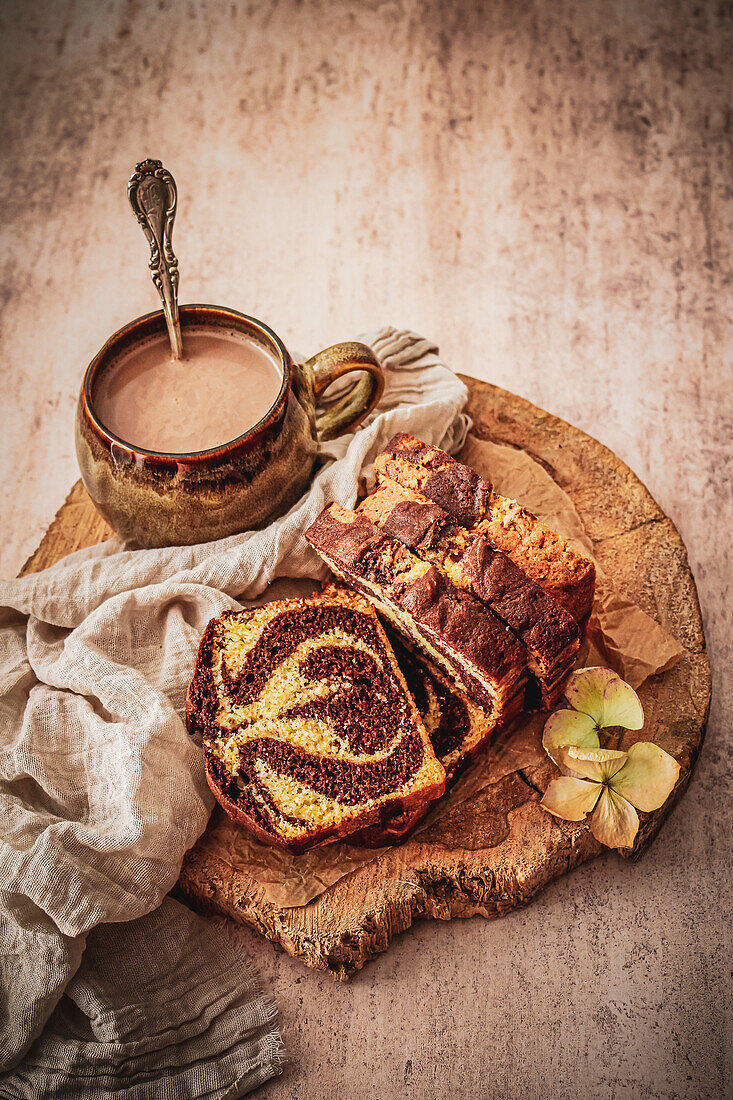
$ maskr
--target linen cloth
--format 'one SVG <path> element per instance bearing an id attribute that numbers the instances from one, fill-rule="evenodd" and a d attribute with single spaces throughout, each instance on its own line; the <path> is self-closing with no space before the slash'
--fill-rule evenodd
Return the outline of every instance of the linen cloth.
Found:
<path id="1" fill-rule="evenodd" d="M 372 459 L 394 433 L 405 430 L 453 452 L 461 447 L 468 429 L 466 388 L 439 359 L 437 346 L 413 333 L 386 328 L 366 338 L 386 369 L 386 392 L 361 429 L 319 447 L 324 462 L 306 494 L 286 515 L 263 530 L 190 547 L 129 551 L 116 539 L 72 555 L 44 572 L 0 585 L 0 1068 L 18 1067 L 0 1080 L 3 1096 L 78 1096 L 235 1097 L 276 1073 L 281 1051 L 271 1004 L 260 996 L 237 948 L 222 949 L 223 934 L 165 896 L 176 881 L 183 856 L 204 829 L 214 802 L 206 784 L 200 747 L 187 735 L 184 722 L 185 698 L 201 633 L 210 619 L 260 593 L 277 577 L 325 577 L 326 570 L 302 534 L 330 500 L 351 506 Z"/>
<path id="2" fill-rule="evenodd" d="M 252 967 L 247 962 L 243 930 L 224 920 L 205 920 L 168 896 L 159 908 L 135 921 L 100 925 L 89 933 L 80 967 L 38 1039 L 17 1068 L 0 1086 L 1 1097 L 60 1097 L 76 1100 L 90 1096 L 123 1096 L 128 1100 L 148 1100 L 153 1097 L 235 1097 L 244 1095 L 279 1071 L 284 1047 L 274 1021 L 276 1006 L 272 997 L 263 997 Z"/>

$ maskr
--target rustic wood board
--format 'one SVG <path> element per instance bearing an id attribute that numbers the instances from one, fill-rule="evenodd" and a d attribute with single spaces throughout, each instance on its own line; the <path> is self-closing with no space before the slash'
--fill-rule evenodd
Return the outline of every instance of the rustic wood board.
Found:
<path id="1" fill-rule="evenodd" d="M 527 902 L 552 879 L 602 852 L 586 826 L 555 821 L 539 807 L 540 796 L 555 771 L 549 761 L 535 768 L 512 774 L 457 807 L 415 839 L 383 855 L 338 882 L 305 907 L 282 909 L 267 903 L 257 882 L 222 859 L 216 845 L 217 811 L 203 837 L 186 858 L 177 891 L 197 908 L 222 913 L 246 924 L 311 967 L 328 970 L 342 980 L 387 947 L 392 937 L 420 918 L 497 917 Z M 684 546 L 675 528 L 633 472 L 597 440 L 505 390 L 467 378 L 471 396 L 469 409 L 478 436 L 521 448 L 542 463 L 573 500 L 595 545 L 596 556 L 617 587 L 665 626 L 685 646 L 685 655 L 674 669 L 645 683 L 640 692 L 647 714 L 646 734 L 678 758 L 683 768 L 675 794 L 660 811 L 643 817 L 634 857 L 644 850 L 688 783 L 702 742 L 710 703 L 711 679 L 697 594 Z M 99 542 L 111 534 L 77 482 L 23 573 L 42 569 L 72 551 Z"/>

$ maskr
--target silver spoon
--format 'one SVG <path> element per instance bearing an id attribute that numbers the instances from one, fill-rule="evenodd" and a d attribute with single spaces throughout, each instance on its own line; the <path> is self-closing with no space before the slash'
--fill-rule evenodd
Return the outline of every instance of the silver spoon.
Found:
<path id="1" fill-rule="evenodd" d="M 128 197 L 133 211 L 144 231 L 151 250 L 150 267 L 153 281 L 161 297 L 171 346 L 172 359 L 179 360 L 183 355 L 177 296 L 179 278 L 178 263 L 172 249 L 172 234 L 177 202 L 177 188 L 171 173 L 163 167 L 160 160 L 148 159 L 137 165 L 128 185 Z"/>

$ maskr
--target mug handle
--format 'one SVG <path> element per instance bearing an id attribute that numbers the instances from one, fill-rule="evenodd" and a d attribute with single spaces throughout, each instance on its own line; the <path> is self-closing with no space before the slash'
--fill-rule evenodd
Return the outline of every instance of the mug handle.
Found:
<path id="1" fill-rule="evenodd" d="M 355 429 L 377 404 L 384 390 L 384 375 L 378 359 L 370 347 L 360 342 L 345 342 L 330 346 L 307 360 L 305 366 L 311 370 L 316 407 L 316 428 L 319 441 L 329 440 Z M 323 409 L 318 407 L 319 399 L 330 384 L 352 371 L 367 372 L 350 391 Z"/>

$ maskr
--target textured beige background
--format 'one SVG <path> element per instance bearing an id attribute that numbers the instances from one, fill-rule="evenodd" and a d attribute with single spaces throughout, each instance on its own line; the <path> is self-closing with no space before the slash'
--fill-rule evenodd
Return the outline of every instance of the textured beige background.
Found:
<path id="1" fill-rule="evenodd" d="M 76 475 L 72 434 L 73 406 L 84 365 L 114 327 L 155 305 L 142 236 L 126 207 L 125 182 L 136 160 L 159 155 L 175 173 L 182 195 L 175 240 L 182 268 L 181 299 L 221 302 L 261 316 L 304 352 L 387 321 L 433 335 L 454 367 L 513 389 L 595 434 L 634 467 L 681 529 L 699 585 L 715 678 L 708 742 L 690 792 L 638 867 L 604 860 L 551 887 L 530 909 L 490 925 L 480 920 L 417 926 L 344 988 L 245 934 L 264 978 L 278 996 L 292 1065 L 267 1096 L 315 1097 L 722 1097 L 730 1086 L 730 811 L 732 438 L 733 16 L 730 5 L 674 2 L 317 2 L 220 3 L 4 0 L 0 5 L 1 130 L 0 573 L 11 576 L 31 552 Z"/>

